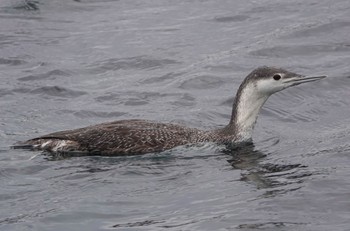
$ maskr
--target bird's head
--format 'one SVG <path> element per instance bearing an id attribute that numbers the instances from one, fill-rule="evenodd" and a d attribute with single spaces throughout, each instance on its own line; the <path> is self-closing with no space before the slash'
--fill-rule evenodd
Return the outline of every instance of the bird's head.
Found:
<path id="1" fill-rule="evenodd" d="M 255 89 L 256 93 L 264 95 L 269 96 L 277 92 L 292 86 L 295 86 L 304 83 L 311 82 L 327 77 L 325 76 L 305 76 L 284 70 L 285 69 L 264 66 L 256 69 L 249 74 L 246 78 L 244 82 L 249 85 L 253 84 Z"/>

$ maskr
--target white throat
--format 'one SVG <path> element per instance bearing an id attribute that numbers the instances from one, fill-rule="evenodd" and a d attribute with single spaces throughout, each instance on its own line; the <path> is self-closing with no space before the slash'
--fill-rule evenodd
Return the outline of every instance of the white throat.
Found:
<path id="1" fill-rule="evenodd" d="M 254 127 L 256 122 L 261 108 L 266 101 L 270 95 L 258 93 L 255 85 L 251 83 L 247 85 L 243 88 L 241 93 L 236 100 L 237 100 L 236 105 L 236 115 L 235 122 L 236 132 L 237 141 L 248 141 L 252 139 L 252 135 Z"/>

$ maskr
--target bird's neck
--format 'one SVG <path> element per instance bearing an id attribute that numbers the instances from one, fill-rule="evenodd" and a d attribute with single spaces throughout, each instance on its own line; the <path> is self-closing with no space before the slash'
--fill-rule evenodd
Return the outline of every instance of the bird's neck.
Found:
<path id="1" fill-rule="evenodd" d="M 240 142 L 251 141 L 252 137 L 253 130 L 259 114 L 261 108 L 268 98 L 268 95 L 258 94 L 253 84 L 249 84 L 251 85 L 243 86 L 241 85 L 238 91 L 234 100 L 231 118 L 229 125 L 226 128 L 227 132 L 228 132 L 235 137 L 235 142 Z"/>

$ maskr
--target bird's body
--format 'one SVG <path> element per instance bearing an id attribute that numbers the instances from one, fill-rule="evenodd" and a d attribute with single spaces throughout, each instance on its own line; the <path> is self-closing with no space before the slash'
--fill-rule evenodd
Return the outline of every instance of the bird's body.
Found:
<path id="1" fill-rule="evenodd" d="M 35 148 L 45 150 L 57 152 L 80 152 L 93 154 L 114 155 L 142 154 L 152 152 L 157 152 L 173 148 L 180 145 L 184 145 L 192 143 L 207 142 L 219 142 L 225 139 L 216 131 L 204 131 L 194 128 L 190 128 L 179 125 L 167 123 L 158 123 L 153 121 L 141 120 L 120 120 L 112 122 L 99 124 L 83 128 L 53 133 L 30 140 L 25 142 Z M 230 139 L 227 135 L 225 138 Z"/>
<path id="2" fill-rule="evenodd" d="M 313 77 L 304 77 L 282 69 L 269 67 L 261 67 L 256 69 L 247 76 L 239 88 L 236 95 L 233 105 L 231 119 L 228 125 L 220 129 L 209 131 L 205 131 L 174 124 L 160 123 L 144 120 L 123 120 L 99 124 L 82 128 L 52 133 L 22 142 L 14 146 L 19 148 L 28 147 L 32 149 L 45 150 L 51 152 L 80 152 L 88 154 L 105 155 L 117 155 L 140 154 L 164 151 L 182 145 L 206 142 L 212 142 L 231 145 L 237 143 L 251 141 L 252 137 L 252 133 L 260 110 L 263 105 L 270 95 L 285 88 L 307 82 L 312 82 L 325 76 Z"/>

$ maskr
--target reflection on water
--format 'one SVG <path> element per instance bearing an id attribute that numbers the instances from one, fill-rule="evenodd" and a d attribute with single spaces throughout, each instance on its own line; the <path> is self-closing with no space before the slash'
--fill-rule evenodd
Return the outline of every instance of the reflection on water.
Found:
<path id="1" fill-rule="evenodd" d="M 266 159 L 268 155 L 257 149 L 252 142 L 248 144 L 227 148 L 219 149 L 215 144 L 191 147 L 190 145 L 167 151 L 162 153 L 154 154 L 128 156 L 108 157 L 92 156 L 88 158 L 90 164 L 84 166 L 84 170 L 79 171 L 79 173 L 86 172 L 94 173 L 92 172 L 108 171 L 114 168 L 113 166 L 118 165 L 128 167 L 123 174 L 148 174 L 142 170 L 138 169 L 130 170 L 135 166 L 137 167 L 147 165 L 154 170 L 154 167 L 162 171 L 166 171 L 169 166 L 175 164 L 180 160 L 201 160 L 221 156 L 223 153 L 227 162 L 232 166 L 234 170 L 240 170 L 240 181 L 254 185 L 258 189 L 264 190 L 261 197 L 272 197 L 294 191 L 299 189 L 306 178 L 312 176 L 312 173 L 308 171 L 308 167 L 300 163 L 290 164 L 280 164 L 272 163 Z M 52 153 L 44 152 L 40 155 L 44 155 L 46 160 L 51 161 L 61 161 L 66 159 L 89 156 L 85 153 L 78 152 Z M 204 151 L 213 150 L 215 154 L 206 153 L 205 155 L 193 156 L 176 156 L 178 152 L 189 152 L 198 148 Z M 33 158 L 38 157 L 36 154 Z M 100 167 L 96 167 L 97 163 Z"/>
<path id="2" fill-rule="evenodd" d="M 265 192 L 265 196 L 272 196 L 275 194 L 288 193 L 286 192 L 296 190 L 301 187 L 295 183 L 302 183 L 304 177 L 312 175 L 309 173 L 300 173 L 300 169 L 307 167 L 300 164 L 279 164 L 269 163 L 264 159 L 267 155 L 260 151 L 255 148 L 254 144 L 247 144 L 249 145 L 239 146 L 229 150 L 225 150 L 224 153 L 232 157 L 227 161 L 231 164 L 233 168 L 242 170 L 241 177 L 242 181 L 254 184 L 258 189 L 272 189 Z M 293 188 L 283 189 L 278 188 L 289 184 L 293 184 Z"/>

